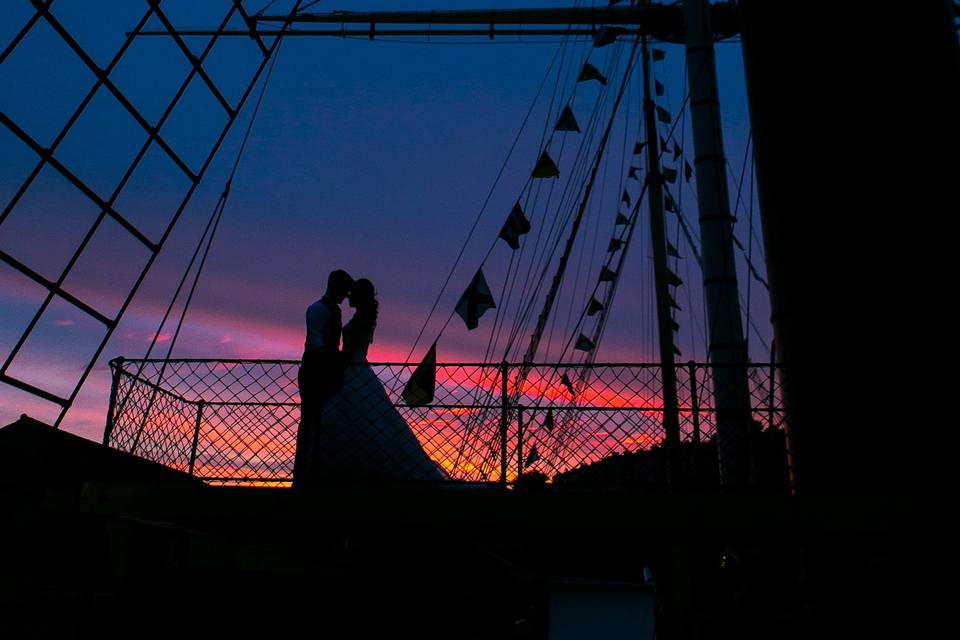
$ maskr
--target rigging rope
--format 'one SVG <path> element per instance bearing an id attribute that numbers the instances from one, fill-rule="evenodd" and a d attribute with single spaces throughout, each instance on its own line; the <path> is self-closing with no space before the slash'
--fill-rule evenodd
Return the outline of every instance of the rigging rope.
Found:
<path id="1" fill-rule="evenodd" d="M 202 235 L 183 275 L 143 358 L 138 366 L 136 377 L 140 377 L 161 335 L 164 327 L 177 301 L 202 247 L 203 253 L 178 320 L 176 329 L 171 339 L 147 407 L 133 440 L 131 452 L 135 451 L 148 416 L 154 404 L 157 390 L 162 383 L 170 357 L 180 334 L 185 317 L 191 303 L 225 207 L 240 162 L 279 56 L 282 38 L 278 38 L 265 78 L 229 175 L 222 192 L 215 205 Z M 122 399 L 118 413 L 122 412 L 130 393 Z"/>

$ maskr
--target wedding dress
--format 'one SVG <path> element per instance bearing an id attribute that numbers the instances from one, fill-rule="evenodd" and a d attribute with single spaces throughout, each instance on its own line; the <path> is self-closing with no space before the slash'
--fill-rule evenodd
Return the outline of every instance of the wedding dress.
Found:
<path id="1" fill-rule="evenodd" d="M 340 390 L 325 401 L 322 409 L 315 452 L 315 468 L 319 475 L 333 481 L 368 480 L 419 481 L 447 479 L 446 475 L 428 456 L 404 419 L 396 409 L 366 359 L 373 331 L 351 320 L 343 329 L 343 351 L 347 362 Z"/>

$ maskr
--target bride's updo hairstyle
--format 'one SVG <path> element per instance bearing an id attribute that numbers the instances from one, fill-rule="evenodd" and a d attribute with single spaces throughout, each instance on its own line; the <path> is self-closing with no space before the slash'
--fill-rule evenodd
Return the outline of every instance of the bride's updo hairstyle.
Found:
<path id="1" fill-rule="evenodd" d="M 351 300 L 356 309 L 356 318 L 368 324 L 372 330 L 376 325 L 378 314 L 378 304 L 374 287 L 371 281 L 367 279 L 360 279 L 353 282 L 351 290 Z"/>

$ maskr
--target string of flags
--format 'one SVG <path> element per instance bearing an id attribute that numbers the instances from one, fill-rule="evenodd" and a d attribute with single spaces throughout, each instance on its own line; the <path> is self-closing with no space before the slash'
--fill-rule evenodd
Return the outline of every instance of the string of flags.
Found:
<path id="1" fill-rule="evenodd" d="M 482 264 L 455 305 L 454 311 L 463 321 L 468 330 L 475 330 L 486 311 L 496 308 L 496 302 L 484 275 Z M 436 383 L 437 342 L 435 340 L 403 390 L 403 397 L 409 406 L 423 406 L 433 402 Z M 530 232 L 531 224 L 518 201 L 507 216 L 497 236 L 512 250 L 520 250 L 522 237 Z M 599 275 L 599 283 L 615 283 L 619 275 L 619 267 L 612 269 L 614 257 L 627 245 L 622 235 L 610 239 L 607 252 L 611 262 L 603 266 Z M 543 148 L 531 173 L 533 179 L 551 179 L 560 177 L 560 168 L 547 149 Z M 564 104 L 553 131 L 567 133 L 582 133 L 571 104 Z M 597 67 L 585 61 L 577 77 L 577 83 L 596 82 L 603 86 L 607 85 L 608 79 Z M 604 47 L 614 42 L 627 31 L 619 27 L 604 27 L 598 31 L 593 47 Z M 609 305 L 609 300 L 601 301 L 592 295 L 585 315 L 592 317 L 605 312 Z M 595 340 L 580 332 L 573 348 L 591 354 L 596 350 Z M 662 153 L 672 152 L 674 164 L 682 159 L 682 148 L 671 138 L 672 145 L 660 135 Z M 678 168 L 664 166 L 659 173 L 664 183 L 677 184 Z M 671 124 L 673 119 L 669 111 L 659 105 L 655 105 L 656 118 L 660 123 Z M 633 224 L 631 217 L 617 210 L 615 228 L 628 227 Z M 665 190 L 664 205 L 668 212 L 679 213 L 679 208 L 670 193 Z M 572 397 L 576 396 L 575 387 L 565 372 L 559 381 Z M 641 166 L 630 164 L 627 179 L 640 181 Z M 687 183 L 694 174 L 690 163 L 683 159 L 683 176 Z M 682 285 L 682 279 L 668 270 L 668 282 L 673 288 Z M 629 209 L 633 203 L 629 190 L 625 188 L 620 201 Z M 659 80 L 654 79 L 655 96 L 662 97 L 665 93 L 665 86 Z M 655 61 L 665 60 L 665 52 L 654 47 L 651 60 Z M 641 154 L 647 145 L 647 141 L 636 141 L 633 151 L 635 155 Z M 527 466 L 539 459 L 535 445 L 527 457 Z M 676 259 L 681 257 L 676 247 L 668 243 L 667 254 Z M 694 246 L 688 228 L 679 215 L 686 238 Z M 670 296 L 671 308 L 680 309 L 674 299 Z M 551 411 L 546 418 L 552 428 L 553 415 Z M 611 297 L 615 286 L 607 289 L 607 296 Z M 701 259 L 694 247 L 694 252 L 699 263 Z M 618 0 L 611 0 L 610 5 L 617 4 Z M 674 331 L 680 327 L 674 322 Z"/>

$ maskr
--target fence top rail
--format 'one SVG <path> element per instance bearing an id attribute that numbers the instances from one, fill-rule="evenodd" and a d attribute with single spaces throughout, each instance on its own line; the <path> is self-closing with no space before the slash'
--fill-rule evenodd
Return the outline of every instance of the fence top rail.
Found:
<path id="1" fill-rule="evenodd" d="M 300 365 L 300 360 L 223 359 L 215 358 L 149 359 L 139 359 L 117 358 L 110 361 L 111 365 L 136 364 L 161 364 L 165 363 L 202 364 L 210 363 L 223 364 L 281 365 Z M 573 363 L 546 362 L 542 363 L 509 363 L 505 364 L 511 368 L 527 367 L 534 368 L 583 369 L 608 368 L 662 368 L 662 363 L 615 362 Z M 711 363 L 690 361 L 683 363 L 675 363 L 676 368 L 693 366 L 699 368 L 744 367 L 754 368 L 785 367 L 785 363 L 777 362 Z M 455 367 L 498 368 L 505 363 L 478 362 L 438 362 L 436 367 Z M 373 361 L 362 364 L 371 366 L 416 367 L 420 362 Z"/>

